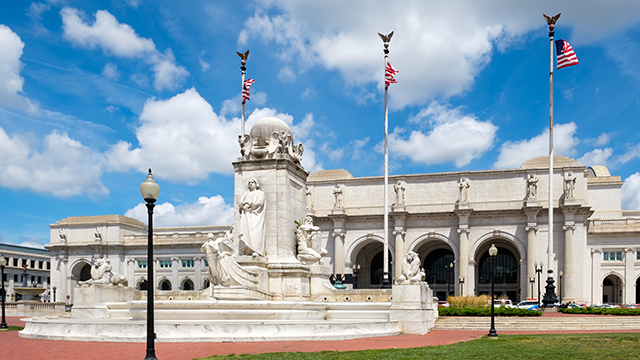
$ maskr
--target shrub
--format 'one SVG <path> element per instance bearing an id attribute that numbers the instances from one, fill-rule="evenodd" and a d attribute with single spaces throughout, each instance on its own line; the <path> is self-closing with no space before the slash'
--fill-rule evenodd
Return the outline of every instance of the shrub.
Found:
<path id="1" fill-rule="evenodd" d="M 447 301 L 451 307 L 460 307 L 464 306 L 481 307 L 486 307 L 490 297 L 486 295 L 482 295 L 478 296 L 448 296 Z"/>
<path id="2" fill-rule="evenodd" d="M 636 316 L 640 315 L 640 309 L 632 309 L 610 308 L 600 308 L 588 307 L 586 308 L 579 308 L 563 309 L 565 308 L 558 309 L 559 312 L 571 314 L 585 314 L 608 315 Z"/>
<path id="3" fill-rule="evenodd" d="M 461 306 L 463 307 L 439 307 L 439 316 L 491 316 L 491 311 L 490 307 Z M 501 307 L 495 308 L 494 313 L 497 316 L 517 316 L 521 317 L 528 316 L 541 316 L 542 312 L 534 310 L 521 309 L 517 308 L 510 308 Z"/>

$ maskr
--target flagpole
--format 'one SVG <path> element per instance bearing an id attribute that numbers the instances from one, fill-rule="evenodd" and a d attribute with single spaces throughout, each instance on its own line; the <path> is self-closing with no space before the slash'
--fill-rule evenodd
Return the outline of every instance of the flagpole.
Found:
<path id="1" fill-rule="evenodd" d="M 383 261 L 383 271 L 382 288 L 391 288 L 391 283 L 389 277 L 388 254 L 388 246 L 389 248 L 388 239 L 388 212 L 389 208 L 388 201 L 388 86 L 385 82 L 385 96 L 384 119 L 384 212 Z M 389 44 L 393 32 L 390 35 L 383 39 L 384 44 L 385 72 L 388 64 Z"/>
<path id="2" fill-rule="evenodd" d="M 553 17 L 544 16 L 549 27 L 550 53 L 550 83 L 549 120 L 549 198 L 548 250 L 548 273 L 547 284 L 545 287 L 546 292 L 543 301 L 545 307 L 553 307 L 557 300 L 554 283 L 552 265 L 553 267 L 554 226 L 553 213 L 554 207 L 553 184 L 553 175 L 554 171 L 553 160 L 553 76 L 554 72 L 553 63 L 554 34 L 555 24 L 560 16 L 560 13 Z"/>
<path id="3" fill-rule="evenodd" d="M 244 54 L 239 52 L 237 52 L 241 59 L 241 68 L 242 72 L 241 81 L 241 95 L 242 103 L 241 126 L 241 139 L 244 137 L 245 133 L 245 105 L 246 101 L 242 95 L 242 91 L 244 88 L 246 66 L 246 61 L 248 57 L 249 53 L 248 49 Z"/>

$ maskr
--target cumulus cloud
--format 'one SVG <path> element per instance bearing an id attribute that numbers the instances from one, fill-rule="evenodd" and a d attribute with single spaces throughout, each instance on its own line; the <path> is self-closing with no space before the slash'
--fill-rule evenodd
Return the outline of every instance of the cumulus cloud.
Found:
<path id="1" fill-rule="evenodd" d="M 407 130 L 397 127 L 389 137 L 389 144 L 390 152 L 395 156 L 407 157 L 418 163 L 429 164 L 440 164 L 453 161 L 457 167 L 467 165 L 474 159 L 481 157 L 492 145 L 498 128 L 489 121 L 481 121 L 470 115 L 464 115 L 461 108 L 453 108 L 433 101 L 428 107 L 421 110 L 417 116 L 409 120 L 409 123 L 418 124 L 425 130 L 412 130 L 408 137 L 404 136 Z"/>
<path id="2" fill-rule="evenodd" d="M 19 110 L 33 113 L 37 111 L 37 106 L 24 96 L 22 88 L 24 80 L 20 75 L 23 65 L 20 59 L 23 53 L 24 44 L 18 35 L 5 25 L 0 24 L 0 105 Z"/>
<path id="3" fill-rule="evenodd" d="M 68 136 L 55 130 L 45 137 L 42 151 L 33 150 L 37 142 L 32 134 L 20 136 L 16 135 L 9 137 L 4 130 L 0 128 L 0 161 L 0 186 L 17 190 L 27 188 L 40 193 L 48 193 L 60 197 L 68 197 L 85 194 L 91 197 L 105 196 L 110 192 L 102 183 L 100 179 L 105 158 L 100 154 Z"/>
<path id="4" fill-rule="evenodd" d="M 626 178 L 622 187 L 622 210 L 633 210 L 640 209 L 640 173 L 637 172 Z"/>
<path id="5" fill-rule="evenodd" d="M 604 149 L 595 149 L 587 153 L 580 158 L 579 161 L 582 165 L 587 166 L 601 165 L 608 166 L 609 159 L 613 153 L 613 148 L 606 148 Z"/>
<path id="6" fill-rule="evenodd" d="M 616 159 L 616 163 L 621 163 L 623 164 L 637 158 L 640 158 L 640 144 L 637 144 L 627 149 L 627 151 Z"/>
<path id="7" fill-rule="evenodd" d="M 549 133 L 547 128 L 543 133 L 527 140 L 517 141 L 507 141 L 501 146 L 497 161 L 494 165 L 494 168 L 518 168 L 526 161 L 535 157 L 548 156 L 549 152 Z M 566 124 L 558 124 L 554 126 L 554 155 L 560 155 L 571 156 L 575 154 L 575 147 L 579 142 L 575 135 L 577 128 L 574 122 Z"/>
<path id="8" fill-rule="evenodd" d="M 109 79 L 116 80 L 119 78 L 119 72 L 116 64 L 108 63 L 104 66 L 103 70 L 102 75 Z"/>
<path id="9" fill-rule="evenodd" d="M 296 62 L 295 68 L 304 68 L 319 65 L 331 70 L 337 70 L 348 84 L 378 84 L 378 89 L 382 91 L 382 44 L 376 33 L 395 31 L 390 47 L 390 59 L 396 68 L 402 71 L 391 95 L 391 105 L 396 108 L 426 103 L 435 96 L 447 97 L 459 94 L 473 86 L 475 77 L 487 64 L 496 48 L 504 50 L 532 31 L 540 31 L 540 36 L 546 35 L 542 12 L 552 15 L 563 11 L 560 23 L 565 32 L 572 32 L 571 44 L 591 43 L 635 25 L 640 14 L 640 3 L 634 0 L 622 0 L 612 4 L 596 0 L 583 0 L 520 2 L 500 0 L 486 1 L 464 0 L 441 2 L 410 0 L 403 2 L 401 6 L 389 6 L 388 1 L 379 0 L 346 2 L 337 0 L 318 1 L 310 0 L 256 0 L 257 8 L 253 16 L 247 19 L 238 38 L 239 45 L 245 45 L 253 38 L 275 45 L 283 62 Z"/>
<path id="10" fill-rule="evenodd" d="M 189 204 L 182 204 L 175 206 L 168 202 L 157 205 L 154 210 L 154 225 L 160 227 L 189 226 L 224 225 L 229 225 L 233 224 L 233 207 L 225 203 L 224 199 L 219 195 L 209 197 L 200 197 L 195 203 Z M 147 209 L 145 205 L 141 203 L 126 211 L 125 216 L 134 218 L 140 220 L 146 224 L 148 220 Z"/>
<path id="11" fill-rule="evenodd" d="M 295 81 L 296 79 L 296 75 L 293 70 L 289 67 L 287 66 L 283 66 L 285 67 L 282 67 L 278 75 L 278 78 L 281 82 L 286 83 L 291 83 Z"/>
<path id="12" fill-rule="evenodd" d="M 177 64 L 170 48 L 164 54 L 159 52 L 151 39 L 140 37 L 131 26 L 119 22 L 112 14 L 104 10 L 98 10 L 95 15 L 95 21 L 92 25 L 85 21 L 86 15 L 78 9 L 66 7 L 60 11 L 63 23 L 63 34 L 66 39 L 76 46 L 92 49 L 98 47 L 102 48 L 105 53 L 118 57 L 135 58 L 140 58 L 152 64 L 155 77 L 154 87 L 159 91 L 165 89 L 174 89 L 181 84 L 188 75 L 187 69 Z"/>
<path id="13" fill-rule="evenodd" d="M 111 147 L 105 154 L 111 171 L 127 171 L 131 168 L 144 173 L 150 166 L 157 176 L 172 181 L 193 184 L 199 180 L 206 179 L 209 173 L 233 174 L 231 163 L 240 155 L 237 137 L 240 131 L 239 118 L 228 119 L 215 113 L 211 105 L 193 88 L 166 100 L 151 99 L 146 102 L 139 119 L 141 124 L 136 128 L 137 147 L 128 142 L 121 141 Z M 278 117 L 291 127 L 297 141 L 303 141 L 313 123 L 313 117 L 309 115 L 299 124 L 294 125 L 292 115 L 278 113 L 274 108 L 260 108 L 253 111 L 247 118 L 246 125 L 247 131 L 262 117 Z M 308 164 L 312 168 L 316 168 L 312 148 L 305 142 L 304 164 Z"/>

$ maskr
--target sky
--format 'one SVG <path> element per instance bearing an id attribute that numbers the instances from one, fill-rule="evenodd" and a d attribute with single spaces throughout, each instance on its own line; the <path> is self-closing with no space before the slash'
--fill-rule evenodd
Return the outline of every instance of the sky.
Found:
<path id="1" fill-rule="evenodd" d="M 393 32 L 388 59 L 399 72 L 389 90 L 389 150 L 391 175 L 515 168 L 532 157 L 548 155 L 550 41 L 543 15 L 562 14 L 556 25 L 555 39 L 566 39 L 573 47 L 581 64 L 554 72 L 554 154 L 572 157 L 585 166 L 604 165 L 623 180 L 623 209 L 640 209 L 640 130 L 640 3 L 636 0 L 568 0 L 560 1 L 464 0 L 440 1 L 322 0 L 173 1 L 153 0 L 50 0 L 35 2 L 5 0 L 0 6 L 0 242 L 41 248 L 49 242 L 49 225 L 71 216 L 120 214 L 147 221 L 139 186 L 150 167 L 161 189 L 154 217 L 155 226 L 229 225 L 233 220 L 233 163 L 239 155 L 241 73 L 238 52 L 250 50 L 246 75 L 255 80 L 246 107 L 248 130 L 260 117 L 275 116 L 290 124 L 296 141 L 304 144 L 303 166 L 308 172 L 344 168 L 357 177 L 383 175 L 384 99 L 384 47 L 377 33 Z"/>

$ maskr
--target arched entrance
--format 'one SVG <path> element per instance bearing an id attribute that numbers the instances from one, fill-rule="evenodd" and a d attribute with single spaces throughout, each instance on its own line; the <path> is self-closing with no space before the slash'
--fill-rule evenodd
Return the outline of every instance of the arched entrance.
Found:
<path id="1" fill-rule="evenodd" d="M 147 289 L 148 283 L 146 279 L 142 279 L 144 280 L 141 280 L 137 283 L 136 288 L 141 291 L 146 291 Z"/>
<path id="2" fill-rule="evenodd" d="M 446 300 L 449 295 L 455 295 L 455 274 L 456 270 L 454 253 L 447 243 L 438 239 L 432 239 L 419 246 L 416 250 L 423 266 L 426 276 L 425 280 L 433 291 L 433 295 L 440 300 Z"/>
<path id="3" fill-rule="evenodd" d="M 382 288 L 383 270 L 383 243 L 373 240 L 372 241 L 363 246 L 357 253 L 354 264 L 361 266 L 357 276 L 357 288 Z M 391 282 L 393 278 L 392 254 L 390 250 L 388 253 L 388 260 L 389 278 Z"/>
<path id="4" fill-rule="evenodd" d="M 614 274 L 612 274 L 604 278 L 602 284 L 603 291 L 603 295 L 602 302 L 605 303 L 618 304 L 622 304 L 623 300 L 623 282 L 621 278 Z"/>
<path id="5" fill-rule="evenodd" d="M 520 258 L 514 245 L 505 240 L 499 239 L 493 239 L 486 242 L 479 248 L 476 257 L 476 284 L 477 294 L 484 294 L 489 295 L 491 291 L 491 283 L 494 265 L 493 261 L 495 261 L 495 266 L 494 293 L 496 297 L 506 297 L 514 302 L 519 302 L 521 297 L 520 290 Z M 495 259 L 491 259 L 488 250 L 493 243 L 499 249 Z"/>
<path id="6" fill-rule="evenodd" d="M 181 289 L 187 291 L 194 290 L 194 286 L 193 282 L 189 279 L 185 279 L 182 284 Z"/>
<path id="7" fill-rule="evenodd" d="M 635 286 L 636 291 L 635 300 L 636 298 L 635 302 L 636 304 L 640 304 L 640 279 L 639 277 L 636 281 Z"/>
<path id="8" fill-rule="evenodd" d="M 163 281 L 162 279 L 159 285 L 159 290 L 168 291 L 172 290 L 172 286 L 171 283 L 168 279 L 164 279 Z"/>

